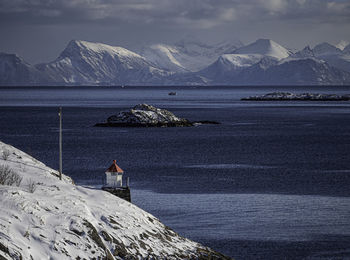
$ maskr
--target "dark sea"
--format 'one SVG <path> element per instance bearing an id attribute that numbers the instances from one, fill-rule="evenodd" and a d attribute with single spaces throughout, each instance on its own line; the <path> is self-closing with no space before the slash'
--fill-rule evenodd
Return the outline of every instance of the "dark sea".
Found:
<path id="1" fill-rule="evenodd" d="M 0 140 L 23 150 L 53 168 L 58 168 L 58 107 L 63 106 L 63 172 L 72 177 L 77 184 L 98 187 L 102 182 L 105 171 L 115 159 L 130 179 L 133 203 L 151 213 L 180 234 L 237 259 L 350 259 L 350 102 L 263 102 L 239 101 L 243 97 L 277 91 L 331 93 L 350 93 L 350 87 L 127 87 L 38 87 L 34 88 L 2 87 L 0 91 Z M 209 120 L 217 121 L 222 124 L 179 128 L 96 128 L 93 124 L 104 121 L 108 117 L 139 103 L 145 103 L 168 109 L 177 115 L 194 121 Z M 177 92 L 177 96 L 168 96 L 171 91 Z"/>

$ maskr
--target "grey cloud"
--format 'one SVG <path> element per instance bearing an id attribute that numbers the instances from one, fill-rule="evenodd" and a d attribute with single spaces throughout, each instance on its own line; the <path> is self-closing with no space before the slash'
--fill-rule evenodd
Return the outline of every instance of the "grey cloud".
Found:
<path id="1" fill-rule="evenodd" d="M 245 22 L 279 19 L 313 19 L 317 22 L 325 22 L 329 21 L 340 22 L 348 21 L 350 16 L 350 2 L 346 1 L 324 0 L 326 1 L 309 0 L 196 0 L 93 0 L 0 0 L 0 10 L 2 22 L 15 23 L 51 23 L 84 23 L 88 22 L 99 23 L 108 23 L 112 22 L 125 23 L 145 23 L 166 26 L 212 27 L 236 21 Z"/>
<path id="2" fill-rule="evenodd" d="M 32 62 L 53 60 L 71 39 L 82 39 L 133 48 L 139 44 L 177 41 L 186 35 L 197 36 L 205 42 L 210 42 L 230 39 L 239 39 L 246 43 L 254 41 L 258 38 L 271 38 L 285 46 L 297 49 L 301 48 L 308 44 L 312 45 L 324 41 L 336 42 L 342 39 L 350 41 L 348 32 L 350 28 L 350 0 L 345 0 L 0 0 L 0 51 L 20 54 Z"/>

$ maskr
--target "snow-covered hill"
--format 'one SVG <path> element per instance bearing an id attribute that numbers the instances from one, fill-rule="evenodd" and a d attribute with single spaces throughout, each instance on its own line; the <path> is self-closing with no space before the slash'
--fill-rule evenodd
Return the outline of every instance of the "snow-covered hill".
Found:
<path id="1" fill-rule="evenodd" d="M 56 60 L 50 63 L 37 65 L 36 68 L 41 71 L 63 84 L 78 84 L 76 85 L 89 84 L 95 85 L 101 84 L 105 84 L 109 85 L 114 84 L 145 84 L 154 82 L 165 76 L 170 74 L 155 67 L 143 57 L 133 52 L 121 47 L 115 47 L 100 43 L 94 43 L 83 41 L 72 40 L 66 48 Z"/>
<path id="2" fill-rule="evenodd" d="M 350 51 L 348 54 L 346 51 L 346 47 L 342 50 L 328 43 L 322 43 L 317 45 L 316 45 L 313 50 L 314 53 L 317 58 L 324 60 L 332 66 L 341 70 L 342 70 L 346 71 L 350 73 Z"/>
<path id="3" fill-rule="evenodd" d="M 348 41 L 342 40 L 337 44 L 334 46 L 343 51 L 347 45 L 348 46 L 350 43 Z"/>
<path id="4" fill-rule="evenodd" d="M 315 58 L 315 54 L 313 50 L 309 47 L 311 46 L 306 46 L 305 48 L 297 52 L 292 54 L 287 58 L 284 60 L 289 59 L 300 59 L 311 58 Z"/>
<path id="5" fill-rule="evenodd" d="M 238 49 L 233 52 L 235 54 L 259 54 L 265 56 L 270 56 L 279 59 L 279 60 L 288 57 L 291 53 L 291 52 L 282 46 L 275 42 L 269 39 L 259 39 L 253 43 L 250 44 L 242 47 Z"/>
<path id="6" fill-rule="evenodd" d="M 0 220 L 0 259 L 230 259 L 186 238 L 181 237 L 163 224 L 153 216 L 132 204 L 104 191 L 91 189 L 74 185 L 69 177 L 63 176 L 62 182 L 58 178 L 58 172 L 48 167 L 21 151 L 0 141 L 0 174 L 3 167 L 7 167 L 24 179 L 19 186 L 0 185 L 0 199 L 1 203 Z M 3 151 L 8 151 L 8 156 L 4 156 Z"/>
<path id="7" fill-rule="evenodd" d="M 242 82 L 238 77 L 239 74 L 248 69 L 254 81 L 254 70 L 256 70 L 254 65 L 259 64 L 264 58 L 264 67 L 267 67 L 267 59 L 270 65 L 276 61 L 280 60 L 289 56 L 292 53 L 285 48 L 273 41 L 268 39 L 259 39 L 253 43 L 239 48 L 233 51 L 233 54 L 226 54 L 222 55 L 212 64 L 199 72 L 200 75 L 209 79 L 212 84 L 235 84 L 235 82 Z M 249 84 L 250 80 L 243 83 Z M 259 65 L 258 66 L 258 71 L 260 72 Z"/>
<path id="8" fill-rule="evenodd" d="M 212 81 L 220 84 L 225 82 L 229 82 L 235 76 L 245 69 L 259 62 L 264 56 L 259 54 L 226 54 L 219 57 L 218 60 L 206 68 L 199 72 L 200 75 L 207 78 L 212 79 Z"/>
<path id="9" fill-rule="evenodd" d="M 227 41 L 209 45 L 193 40 L 182 40 L 172 45 L 166 44 L 154 44 L 150 46 L 143 47 L 140 52 L 147 60 L 153 63 L 160 68 L 171 71 L 180 72 L 193 72 L 198 71 L 206 67 L 215 61 L 220 55 L 231 52 L 241 46 L 240 41 Z"/>
<path id="10" fill-rule="evenodd" d="M 51 82 L 51 80 L 48 76 L 43 73 L 39 71 L 33 66 L 28 63 L 21 58 L 14 54 L 10 54 L 0 53 L 0 85 L 14 85 L 18 84 L 23 85 L 41 85 L 46 84 Z"/>
<path id="11" fill-rule="evenodd" d="M 349 44 L 343 49 L 343 53 L 348 54 L 350 54 L 350 44 Z"/>
<path id="12" fill-rule="evenodd" d="M 232 54 L 222 55 L 216 62 L 199 72 L 202 77 L 206 77 L 209 84 L 228 85 L 333 85 L 339 85 L 350 84 L 350 73 L 346 72 L 345 66 L 346 58 L 342 51 L 333 46 L 326 44 L 317 45 L 313 51 L 309 46 L 295 53 L 292 53 L 280 45 L 270 40 L 261 39 L 253 43 L 238 49 Z M 331 63 L 333 61 L 324 57 L 337 56 L 337 64 Z M 340 58 L 343 62 L 343 67 L 340 68 Z"/>
<path id="13" fill-rule="evenodd" d="M 228 70 L 232 65 L 227 66 L 225 69 L 213 68 L 207 73 L 208 77 L 208 84 L 229 85 L 339 85 L 350 84 L 350 73 L 334 68 L 324 61 L 312 57 L 296 58 L 289 57 L 278 62 L 278 60 L 270 56 L 265 56 L 258 62 L 252 65 L 238 69 L 233 68 Z"/>
<path id="14" fill-rule="evenodd" d="M 182 55 L 180 51 L 174 46 L 172 46 L 164 44 L 154 44 L 146 48 L 144 48 L 141 53 L 146 59 L 155 64 L 160 68 L 171 71 L 180 72 L 186 72 L 188 71 L 183 63 L 185 63 L 186 57 L 181 57 Z"/>
<path id="15" fill-rule="evenodd" d="M 342 50 L 326 42 L 324 42 L 317 45 L 313 48 L 313 53 L 314 51 L 315 56 L 327 55 L 331 55 L 342 54 Z"/>
<path id="16" fill-rule="evenodd" d="M 236 79 L 236 84 L 246 84 L 246 83 L 254 85 L 342 85 L 350 83 L 350 74 L 332 67 L 327 63 L 321 60 L 309 57 L 310 58 L 288 58 L 281 61 L 276 64 L 270 63 L 269 66 L 259 66 L 260 64 L 255 65 L 241 73 Z"/>

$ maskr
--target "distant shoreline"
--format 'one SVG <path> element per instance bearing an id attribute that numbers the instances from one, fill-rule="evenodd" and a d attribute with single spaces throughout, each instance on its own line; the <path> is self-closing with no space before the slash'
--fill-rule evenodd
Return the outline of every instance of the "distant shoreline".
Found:
<path id="1" fill-rule="evenodd" d="M 297 94 L 286 92 L 272 92 L 274 93 L 270 93 L 258 96 L 252 96 L 240 99 L 243 101 L 350 101 L 350 94 L 339 95 L 335 94 L 329 94 L 309 93 L 305 93 Z"/>
<path id="2" fill-rule="evenodd" d="M 0 85 L 0 89 L 5 89 L 18 88 L 29 89 L 52 88 L 90 88 L 105 88 L 116 89 L 151 88 L 157 88 L 161 89 L 164 88 L 171 89 L 186 88 L 190 89 L 213 88 L 258 88 L 269 88 L 269 87 L 277 89 L 296 88 L 300 89 L 307 88 L 333 87 L 350 88 L 350 85 L 345 84 L 260 84 L 262 85 L 254 84 L 250 84 L 246 85 L 242 84 L 233 85 L 227 84 L 216 84 L 190 85 L 180 84 L 176 85 L 170 84 L 149 84 L 124 85 L 98 84 L 87 85 L 81 84 L 55 84 L 51 85 L 47 84 L 30 85 L 32 84 L 26 85 L 17 84 L 11 85 Z"/>

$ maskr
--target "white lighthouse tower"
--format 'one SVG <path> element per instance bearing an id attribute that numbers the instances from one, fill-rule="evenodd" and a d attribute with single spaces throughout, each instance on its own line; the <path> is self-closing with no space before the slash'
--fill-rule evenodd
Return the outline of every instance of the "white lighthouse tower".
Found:
<path id="1" fill-rule="evenodd" d="M 124 171 L 116 164 L 116 160 L 113 160 L 113 164 L 107 169 L 105 173 L 106 175 L 106 187 L 122 187 L 123 183 L 122 184 L 123 175 Z"/>

